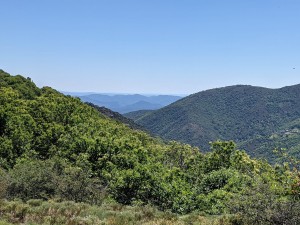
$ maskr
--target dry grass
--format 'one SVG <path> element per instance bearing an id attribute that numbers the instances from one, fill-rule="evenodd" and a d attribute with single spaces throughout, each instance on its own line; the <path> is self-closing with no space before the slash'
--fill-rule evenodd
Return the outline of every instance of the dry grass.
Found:
<path id="1" fill-rule="evenodd" d="M 92 206 L 84 203 L 66 202 L 60 202 L 36 200 L 30 200 L 25 203 L 18 201 L 14 201 L 10 202 L 4 201 L 0 204 L 0 212 L 1 218 L 0 225 L 20 224 L 29 225 L 35 225 L 39 224 L 46 225 L 114 225 L 183 225 L 227 225 L 231 224 L 228 218 L 222 217 L 209 217 L 194 213 L 189 215 L 181 216 L 167 212 L 162 212 L 150 206 L 124 206 L 116 203 L 104 204 L 100 206 Z"/>

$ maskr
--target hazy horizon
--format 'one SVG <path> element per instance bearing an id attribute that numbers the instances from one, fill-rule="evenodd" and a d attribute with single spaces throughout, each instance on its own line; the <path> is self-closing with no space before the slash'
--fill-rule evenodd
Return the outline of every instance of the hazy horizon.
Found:
<path id="1" fill-rule="evenodd" d="M 113 92 L 108 93 L 106 92 L 99 92 L 81 91 L 79 92 L 75 91 L 71 91 L 57 90 L 60 92 L 66 94 L 70 94 L 75 95 L 77 94 L 78 96 L 81 95 L 97 94 L 106 95 L 114 96 L 115 95 L 139 95 L 150 96 L 167 95 L 178 96 L 180 97 L 188 95 L 190 94 L 179 94 L 173 93 L 169 94 L 153 93 L 131 93 Z"/>
<path id="2" fill-rule="evenodd" d="M 184 94 L 180 93 L 139 93 L 131 92 L 133 93 L 114 92 L 103 92 L 79 91 L 80 92 L 75 91 L 71 91 L 57 90 L 65 94 L 82 94 L 84 95 L 89 94 L 93 94 L 112 95 L 141 95 L 148 96 L 167 95 L 178 96 L 183 97 L 200 92 L 212 89 L 222 88 L 232 86 L 237 86 L 241 85 L 248 86 L 259 87 L 271 89 L 278 89 L 290 86 L 300 85 L 300 83 L 296 83 L 296 84 L 281 86 L 283 87 L 267 87 L 254 85 L 244 84 L 235 84 L 217 87 L 201 90 L 198 91 L 193 93 L 188 93 Z"/>

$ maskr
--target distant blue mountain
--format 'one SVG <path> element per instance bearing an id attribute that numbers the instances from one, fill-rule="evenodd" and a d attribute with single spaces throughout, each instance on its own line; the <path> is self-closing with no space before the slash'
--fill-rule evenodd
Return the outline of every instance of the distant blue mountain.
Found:
<path id="1" fill-rule="evenodd" d="M 65 95 L 76 96 L 76 97 L 88 95 L 93 94 L 97 94 L 94 92 L 73 92 L 59 91 Z"/>
<path id="2" fill-rule="evenodd" d="M 141 110 L 154 110 L 159 109 L 172 103 L 182 98 L 181 96 L 165 95 L 158 95 L 148 96 L 137 94 L 106 94 L 87 93 L 73 92 L 62 92 L 62 93 L 70 95 L 79 97 L 83 101 L 92 103 L 99 106 L 103 106 L 112 110 L 123 114 L 126 113 Z"/>

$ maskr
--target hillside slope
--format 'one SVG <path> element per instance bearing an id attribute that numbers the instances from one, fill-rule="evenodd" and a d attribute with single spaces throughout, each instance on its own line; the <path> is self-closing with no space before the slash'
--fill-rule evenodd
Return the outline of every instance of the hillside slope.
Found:
<path id="1" fill-rule="evenodd" d="M 93 104 L 94 103 L 85 103 L 88 105 L 94 108 L 102 114 L 110 118 L 120 122 L 124 124 L 129 126 L 130 128 L 143 131 L 145 129 L 141 126 L 135 123 L 132 119 L 128 118 L 117 112 L 115 112 L 105 107 L 101 107 Z"/>
<path id="2" fill-rule="evenodd" d="M 156 111 L 151 112 L 135 121 L 155 134 L 162 136 L 164 138 L 177 140 L 197 146 L 203 146 L 208 150 L 208 143 L 217 139 L 226 140 L 234 140 L 242 147 L 246 149 L 251 155 L 257 156 L 270 157 L 272 151 L 274 147 L 290 147 L 297 148 L 300 139 L 296 129 L 298 128 L 300 115 L 300 85 L 291 86 L 278 89 L 270 89 L 245 85 L 239 85 L 213 89 L 197 93 L 184 98 L 168 106 Z M 295 140 L 292 145 L 289 138 L 283 138 L 283 136 L 291 135 L 290 130 L 293 130 L 293 136 Z"/>
<path id="3" fill-rule="evenodd" d="M 251 187 L 257 187 L 261 183 L 276 188 L 263 195 L 263 199 L 270 200 L 268 193 L 281 198 L 298 194 L 298 177 L 293 175 L 287 166 L 273 167 L 265 162 L 251 159 L 245 152 L 237 150 L 234 142 L 215 142 L 211 144 L 211 152 L 204 154 L 197 148 L 175 142 L 166 143 L 143 132 L 132 129 L 121 122 L 111 118 L 111 112 L 83 103 L 79 99 L 64 95 L 49 87 L 39 88 L 28 78 L 20 76 L 11 76 L 0 69 L 0 201 L 12 206 L 1 207 L 0 214 L 7 218 L 13 216 L 10 221 L 23 223 L 29 222 L 28 217 L 33 218 L 41 222 L 31 221 L 35 224 L 41 224 L 43 219 L 49 220 L 49 212 L 60 212 L 65 216 L 72 219 L 72 224 L 76 224 L 70 210 L 76 202 L 100 205 L 112 204 L 119 212 L 116 216 L 124 215 L 120 210 L 125 205 L 137 206 L 152 205 L 161 210 L 183 214 L 194 211 L 217 215 L 239 212 L 233 211 L 242 203 L 247 202 L 241 198 L 247 190 L 253 193 L 261 193 Z M 41 206 L 44 213 L 30 216 L 33 206 Z M 63 210 L 57 209 L 56 200 L 62 203 Z M 145 210 L 145 214 L 152 215 L 152 211 Z M 275 197 L 271 200 L 276 204 L 277 200 Z M 21 199 L 16 202 L 8 202 L 15 199 Z M 45 204 L 52 209 L 45 210 Z M 92 214 L 83 216 L 86 220 Z M 239 201 L 231 203 L 232 198 Z M 76 210 L 76 216 L 82 210 Z M 51 224 L 58 224 L 55 219 Z M 114 201 L 122 204 L 117 206 Z M 117 113 L 112 116 L 117 119 Z M 125 224 L 123 219 L 119 223 Z M 61 221 L 59 224 L 68 224 Z M 234 209 L 229 207 L 234 204 Z M 261 200 L 262 196 L 256 196 Z M 244 218 L 250 218 L 245 214 Z"/>
<path id="4" fill-rule="evenodd" d="M 137 110 L 139 111 L 135 111 L 123 114 L 126 118 L 128 118 L 137 122 L 140 119 L 145 116 L 154 111 L 155 110 Z"/>

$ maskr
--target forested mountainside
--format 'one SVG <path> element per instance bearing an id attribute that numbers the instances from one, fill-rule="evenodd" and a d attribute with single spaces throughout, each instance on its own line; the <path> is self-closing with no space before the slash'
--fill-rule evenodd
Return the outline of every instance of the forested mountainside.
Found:
<path id="1" fill-rule="evenodd" d="M 245 149 L 251 156 L 262 157 L 271 159 L 274 148 L 287 148 L 297 155 L 300 150 L 300 85 L 291 86 L 278 89 L 271 89 L 242 85 L 239 85 L 202 91 L 184 98 L 168 106 L 150 113 L 144 114 L 140 117 L 132 113 L 131 117 L 138 123 L 155 134 L 169 140 L 178 140 L 196 146 L 200 146 L 204 150 L 209 150 L 209 141 L 222 140 L 233 140 L 237 142 L 239 147 Z"/>
<path id="2" fill-rule="evenodd" d="M 211 143 L 211 151 L 205 154 L 189 145 L 173 142 L 166 143 L 150 136 L 144 132 L 132 129 L 120 122 L 103 115 L 96 109 L 82 102 L 77 98 L 66 96 L 49 87 L 39 88 L 28 78 L 10 75 L 0 70 L 0 223 L 4 220 L 11 223 L 30 224 L 130 224 L 144 224 L 295 224 L 300 218 L 299 193 L 299 171 L 290 169 L 290 164 L 272 166 L 264 161 L 252 159 L 243 151 L 238 150 L 232 141 Z M 164 211 L 163 215 L 158 213 L 156 209 Z M 219 215 L 216 217 L 209 217 L 209 215 Z M 122 214 L 123 208 L 127 213 Z M 184 216 L 176 215 L 189 214 Z"/>
<path id="3" fill-rule="evenodd" d="M 129 126 L 130 128 L 139 130 L 143 130 L 145 129 L 141 126 L 135 123 L 132 119 L 128 118 L 117 112 L 115 112 L 105 107 L 102 107 L 95 105 L 92 103 L 86 102 L 88 103 L 85 103 L 94 108 L 102 114 L 110 118 L 120 122 Z"/>
<path id="4" fill-rule="evenodd" d="M 135 111 L 123 114 L 125 117 L 130 119 L 136 122 L 145 116 L 149 114 L 155 110 L 137 110 L 139 111 Z"/>

